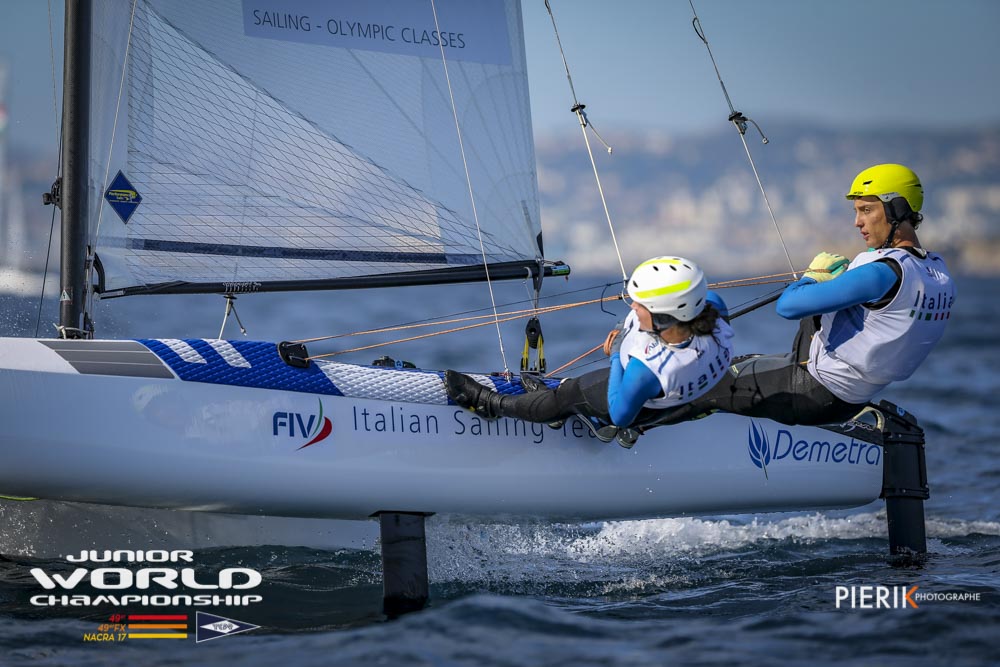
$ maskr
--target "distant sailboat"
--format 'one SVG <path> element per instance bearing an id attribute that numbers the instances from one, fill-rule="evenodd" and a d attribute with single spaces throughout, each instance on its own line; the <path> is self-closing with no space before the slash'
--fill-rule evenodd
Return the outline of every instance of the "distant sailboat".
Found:
<path id="1" fill-rule="evenodd" d="M 566 275 L 569 267 L 544 258 L 519 0 L 285 2 L 277 15 L 267 3 L 240 1 L 99 0 L 77 3 L 93 33 L 68 34 L 67 65 L 85 66 L 66 93 L 89 125 L 67 129 L 62 194 L 65 244 L 78 254 L 63 259 L 63 340 L 0 339 L 0 492 L 10 495 L 113 505 L 278 516 L 364 519 L 384 512 L 593 519 L 850 507 L 868 504 L 883 492 L 882 430 L 860 422 L 832 431 L 727 415 L 650 431 L 633 451 L 603 443 L 571 422 L 558 431 L 514 420 L 485 421 L 448 401 L 439 371 L 350 365 L 281 354 L 276 343 L 194 339 L 92 340 L 86 308 L 90 283 L 101 298 L 170 293 L 237 293 L 391 286 Z M 507 393 L 524 391 L 516 378 L 480 375 L 477 379 Z"/>

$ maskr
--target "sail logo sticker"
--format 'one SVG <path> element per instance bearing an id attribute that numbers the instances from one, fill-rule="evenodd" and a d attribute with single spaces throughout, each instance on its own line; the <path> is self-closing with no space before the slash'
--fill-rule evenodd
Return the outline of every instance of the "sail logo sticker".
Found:
<path id="1" fill-rule="evenodd" d="M 504 3 L 495 2 L 469 2 L 465 0 L 437 0 L 437 10 L 443 19 L 439 28 L 426 3 L 415 3 L 411 0 L 339 0 L 335 3 L 324 0 L 284 0 L 280 4 L 263 0 L 242 0 L 244 36 L 424 58 L 441 61 L 441 49 L 447 49 L 447 59 L 510 67 L 513 58 Z"/>
<path id="2" fill-rule="evenodd" d="M 808 463 L 819 464 L 882 466 L 882 448 L 877 445 L 852 438 L 837 441 L 802 438 L 787 428 L 779 428 L 773 435 L 769 433 L 763 424 L 749 420 L 747 452 L 753 465 L 764 471 L 765 479 L 769 478 L 769 468 L 776 464 Z M 832 431 L 831 436 L 838 437 Z"/>
<path id="3" fill-rule="evenodd" d="M 296 449 L 300 450 L 325 440 L 332 432 L 332 420 L 324 415 L 322 402 L 318 400 L 318 414 L 305 414 L 294 412 L 275 411 L 272 416 L 272 433 L 274 437 L 285 436 L 292 438 L 301 438 L 307 441 Z"/>
<path id="4" fill-rule="evenodd" d="M 260 626 L 199 611 L 196 614 L 196 644 L 249 631 L 259 628 Z"/>
<path id="5" fill-rule="evenodd" d="M 131 217 L 142 201 L 142 197 L 119 169 L 117 174 L 103 196 L 125 225 Z"/>

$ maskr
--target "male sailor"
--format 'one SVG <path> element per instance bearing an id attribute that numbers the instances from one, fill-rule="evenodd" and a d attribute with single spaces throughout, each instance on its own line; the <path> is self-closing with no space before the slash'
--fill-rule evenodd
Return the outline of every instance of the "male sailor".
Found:
<path id="1" fill-rule="evenodd" d="M 448 370 L 445 379 L 449 396 L 458 404 L 471 409 L 487 418 L 512 417 L 534 422 L 553 423 L 575 415 L 582 416 L 599 438 L 609 440 L 617 435 L 620 444 L 627 447 L 634 443 L 634 435 L 623 431 L 633 423 L 651 417 L 661 410 L 682 405 L 702 395 L 724 376 L 732 357 L 732 330 L 725 319 L 725 303 L 717 296 L 708 292 L 704 272 L 693 262 L 682 257 L 663 256 L 651 259 L 638 266 L 628 280 L 627 291 L 632 300 L 631 311 L 620 329 L 613 330 L 606 339 L 605 351 L 610 357 L 609 367 L 565 380 L 552 391 L 536 380 L 524 395 L 503 395 L 460 373 Z"/>
<path id="2" fill-rule="evenodd" d="M 854 206 L 855 225 L 869 249 L 849 262 L 842 256 L 824 252 L 816 256 L 801 280 L 789 285 L 775 305 L 779 316 L 802 320 L 791 353 L 783 355 L 755 355 L 736 360 L 725 379 L 689 407 L 660 423 L 671 423 L 717 410 L 776 420 L 788 424 L 836 424 L 852 418 L 886 385 L 910 377 L 943 335 L 953 305 L 955 288 L 943 258 L 922 248 L 915 232 L 922 220 L 923 189 L 916 173 L 900 164 L 879 164 L 859 172 L 846 195 Z"/>

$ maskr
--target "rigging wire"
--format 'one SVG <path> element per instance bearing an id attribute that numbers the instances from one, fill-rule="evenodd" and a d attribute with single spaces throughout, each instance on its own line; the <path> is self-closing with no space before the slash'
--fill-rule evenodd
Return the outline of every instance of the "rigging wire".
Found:
<path id="1" fill-rule="evenodd" d="M 721 281 L 708 285 L 712 288 L 719 288 L 744 286 L 744 284 L 750 285 L 767 284 L 763 281 L 774 278 L 785 278 L 790 276 L 794 277 L 795 272 L 783 272 L 781 273 L 771 274 L 747 278 L 734 279 L 726 281 Z"/>
<path id="2" fill-rule="evenodd" d="M 35 339 L 39 337 L 40 323 L 44 300 L 47 279 L 49 272 L 49 267 L 52 251 L 52 243 L 54 236 L 54 226 L 57 207 L 53 206 L 45 261 L 43 271 L 42 282 L 39 297 L 34 335 Z M 57 183 L 62 171 L 57 167 Z M 59 148 L 61 154 L 61 141 L 59 141 Z"/>
<path id="3" fill-rule="evenodd" d="M 628 280 L 619 246 L 598 170 L 587 132 L 588 125 L 607 150 L 608 154 L 612 154 L 612 148 L 604 140 L 590 122 L 584 110 L 586 106 L 578 101 L 567 60 L 565 55 L 552 9 L 549 0 L 545 0 L 545 5 L 549 14 L 573 99 L 573 106 L 570 111 L 577 115 L 580 124 L 588 154 L 607 221 L 621 271 L 623 285 Z"/>
<path id="4" fill-rule="evenodd" d="M 55 183 L 60 183 L 62 161 L 61 157 L 62 149 L 62 124 L 58 108 L 58 98 L 56 74 L 56 64 L 54 52 L 54 35 L 52 19 L 52 1 L 48 0 L 48 21 L 50 52 L 50 66 L 52 77 L 53 109 L 54 113 L 54 126 L 57 149 L 57 159 Z M 53 204 L 48 241 L 38 305 L 34 335 L 37 339 L 39 335 L 41 317 L 44 303 L 44 298 L 52 251 L 52 243 L 54 236 L 54 228 L 57 206 Z"/>
<path id="5" fill-rule="evenodd" d="M 730 321 L 754 311 L 777 300 L 784 293 L 784 287 L 761 297 L 757 297 L 737 305 L 728 317 Z M 577 370 L 601 361 L 600 358 L 578 365 L 573 365 L 604 347 L 603 342 L 594 347 L 545 375 L 545 377 L 551 377 L 565 370 Z"/>
<path id="6" fill-rule="evenodd" d="M 433 332 L 391 341 L 387 341 L 349 349 L 336 351 L 328 353 L 308 356 L 305 360 L 311 360 L 371 349 L 388 345 L 397 344 L 428 338 L 449 333 L 455 333 L 485 326 L 495 323 L 504 323 L 533 316 L 530 313 L 501 318 L 499 316 L 495 317 L 493 322 L 483 322 L 464 326 L 446 330 Z M 505 375 L 510 375 L 509 368 L 505 368 Z"/>
<path id="7" fill-rule="evenodd" d="M 457 317 L 492 309 L 489 307 L 485 307 L 451 313 L 445 315 L 406 322 L 383 329 L 377 329 L 365 332 L 354 332 L 297 340 L 289 342 L 302 344 L 338 338 L 348 337 L 365 333 L 379 333 L 397 327 L 407 327 L 411 325 L 427 323 L 442 323 L 441 317 Z M 548 300 L 579 293 L 617 285 L 617 283 L 604 283 L 604 284 L 576 289 L 552 295 L 540 297 L 539 300 Z M 533 298 L 506 302 L 497 306 L 499 308 L 505 308 L 516 305 L 536 302 Z"/>
<path id="8" fill-rule="evenodd" d="M 602 288 L 602 294 L 599 298 L 548 306 L 538 306 L 533 298 L 513 301 L 498 305 L 497 309 L 531 302 L 533 307 L 505 312 L 494 311 L 491 315 L 471 315 L 491 308 L 472 309 L 438 317 L 427 318 L 379 328 L 295 340 L 290 342 L 298 344 L 304 344 L 357 336 L 384 333 L 472 321 L 500 316 L 527 316 L 548 313 L 586 305 L 602 304 L 609 302 L 623 300 L 622 295 L 604 296 L 603 291 L 617 283 L 602 284 L 542 297 L 541 301 Z M 783 273 L 724 281 L 707 284 L 710 289 L 722 289 L 763 285 L 788 282 L 788 280 L 769 280 L 781 276 L 787 276 L 791 273 Z M 448 330 L 437 333 L 449 333 Z M 754 299 L 744 302 L 751 303 Z"/>
<path id="9" fill-rule="evenodd" d="M 757 123 L 736 110 L 724 83 L 713 53 L 692 0 L 689 0 L 693 15 L 692 25 L 697 35 L 705 45 L 713 65 L 714 69 L 730 111 L 729 119 L 734 125 L 738 131 L 752 170 L 764 200 L 767 209 L 777 234 L 778 238 L 794 277 L 799 278 L 796 271 L 775 216 L 745 137 L 748 122 L 753 124 L 762 137 L 762 143 L 766 145 L 769 141 Z"/>
<path id="10" fill-rule="evenodd" d="M 48 19 L 50 50 L 50 57 L 52 76 L 53 108 L 54 114 L 54 127 L 56 135 L 56 144 L 61 146 L 61 121 L 58 106 L 58 99 L 56 75 L 56 68 L 54 50 L 54 34 L 52 20 L 52 1 L 48 0 Z"/>
<path id="11" fill-rule="evenodd" d="M 110 171 L 113 151 L 117 134 L 117 126 L 120 113 L 120 105 L 123 93 L 133 30 L 137 0 L 133 0 L 125 52 L 123 58 L 121 76 L 114 117 L 104 179 L 101 185 L 107 184 Z M 98 218 L 93 235 L 88 244 L 88 260 L 86 264 L 85 282 L 86 290 L 86 309 L 91 312 L 93 307 L 93 296 L 94 292 L 91 288 L 92 274 L 97 243 L 99 237 L 103 215 L 104 207 L 100 206 L 98 213 Z"/>
<path id="12" fill-rule="evenodd" d="M 446 57 L 443 42 L 438 40 L 445 77 L 450 99 L 469 195 L 473 216 L 475 222 L 481 250 L 486 280 L 494 313 L 494 317 L 502 362 L 506 373 L 510 372 L 505 353 L 496 302 L 485 249 L 485 245 L 478 215 L 464 143 Z M 440 28 L 435 0 L 430 0 L 436 30 L 440 35 Z"/>
<path id="13" fill-rule="evenodd" d="M 505 313 L 498 313 L 493 316 L 495 322 L 507 322 L 532 317 L 538 314 L 543 314 L 565 310 L 602 301 L 621 300 L 621 296 L 617 295 L 611 297 L 567 304 L 559 304 L 536 309 L 527 309 Z M 383 342 L 363 347 L 310 356 L 310 359 L 332 356 L 369 349 L 381 346 L 400 343 L 487 326 L 493 322 L 488 321 L 397 340 Z M 382 333 L 392 331 L 463 322 L 492 316 L 488 315 L 428 323 L 392 327 L 327 337 L 323 339 L 312 339 L 320 340 L 365 334 Z"/>
<path id="14" fill-rule="evenodd" d="M 564 370 L 571 367 L 576 363 L 593 353 L 603 348 L 604 344 L 603 342 L 550 372 L 545 374 L 545 377 L 551 377 Z M 599 359 L 587 363 L 581 366 L 585 366 L 599 361 Z"/>
<path id="15" fill-rule="evenodd" d="M 355 348 L 308 356 L 309 360 L 368 350 L 379 347 L 413 341 L 451 333 L 465 331 L 496 323 L 503 323 L 583 306 L 614 301 L 623 300 L 623 296 L 619 294 L 612 296 L 602 296 L 596 299 L 540 307 L 534 306 L 530 308 L 505 312 L 494 310 L 493 314 L 459 317 L 443 320 L 435 318 L 393 326 L 292 341 L 293 343 L 302 344 L 349 337 L 415 329 L 432 326 L 440 326 L 487 319 L 491 320 L 404 338 L 381 342 Z M 788 280 L 759 280 L 754 283 L 752 278 L 710 284 L 709 288 L 720 289 L 778 283 L 787 284 Z M 763 306 L 777 298 L 768 296 L 762 301 L 732 316 L 735 317 Z M 472 310 L 455 314 L 462 315 L 479 311 Z M 526 301 L 516 301 L 506 305 L 515 305 Z M 761 278 L 770 278 L 774 276 L 764 276 Z M 593 287 L 585 289 L 597 289 Z"/>

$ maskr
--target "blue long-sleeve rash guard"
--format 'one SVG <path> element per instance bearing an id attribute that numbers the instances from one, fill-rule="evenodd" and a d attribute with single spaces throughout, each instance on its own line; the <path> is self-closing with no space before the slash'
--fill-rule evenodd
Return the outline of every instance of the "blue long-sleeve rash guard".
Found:
<path id="1" fill-rule="evenodd" d="M 662 391 L 659 381 L 654 373 L 640 361 L 633 357 L 629 362 L 627 368 L 623 368 L 619 354 L 615 353 L 611 358 L 608 392 L 609 414 L 613 423 L 619 427 L 629 426 L 636 417 L 645 402 L 659 395 Z"/>
<path id="2" fill-rule="evenodd" d="M 855 305 L 878 301 L 896 284 L 897 276 L 894 270 L 883 261 L 875 261 L 845 272 L 835 279 L 820 283 L 810 278 L 803 278 L 787 287 L 776 303 L 776 312 L 782 317 L 788 319 L 799 319 L 810 316 L 838 311 Z"/>
<path id="3" fill-rule="evenodd" d="M 627 367 L 623 367 L 619 354 L 615 353 L 611 355 L 608 394 L 609 414 L 614 424 L 621 427 L 626 427 L 634 421 L 645 402 L 661 395 L 663 390 L 657 377 L 644 363 L 634 358 L 629 361 Z M 723 299 L 716 292 L 709 291 L 705 301 L 714 305 L 723 316 L 728 317 L 728 309 Z"/>

